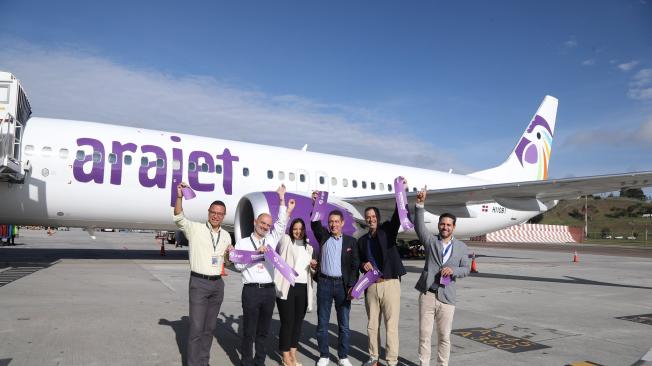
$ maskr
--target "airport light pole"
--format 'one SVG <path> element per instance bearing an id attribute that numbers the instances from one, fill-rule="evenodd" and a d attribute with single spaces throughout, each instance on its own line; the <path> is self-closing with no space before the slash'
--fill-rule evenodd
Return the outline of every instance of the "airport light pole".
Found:
<path id="1" fill-rule="evenodd" d="M 588 197 L 589 196 L 585 195 L 584 218 L 585 224 L 584 229 L 585 237 L 585 241 L 589 240 L 588 239 L 588 214 L 587 203 Z"/>

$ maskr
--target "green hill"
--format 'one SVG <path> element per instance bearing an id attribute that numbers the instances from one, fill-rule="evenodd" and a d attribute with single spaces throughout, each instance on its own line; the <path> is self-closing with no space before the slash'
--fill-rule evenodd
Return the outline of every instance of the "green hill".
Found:
<path id="1" fill-rule="evenodd" d="M 652 214 L 652 203 L 630 198 L 611 197 L 607 198 L 589 197 L 587 201 L 589 239 L 595 239 L 622 236 L 624 241 L 628 237 L 634 237 L 638 239 L 628 241 L 645 241 L 646 225 L 648 232 L 648 242 L 652 243 L 652 217 L 642 217 L 646 214 Z M 576 200 L 563 200 L 553 209 L 545 213 L 542 220 L 538 223 L 584 227 L 585 200 L 583 198 Z"/>

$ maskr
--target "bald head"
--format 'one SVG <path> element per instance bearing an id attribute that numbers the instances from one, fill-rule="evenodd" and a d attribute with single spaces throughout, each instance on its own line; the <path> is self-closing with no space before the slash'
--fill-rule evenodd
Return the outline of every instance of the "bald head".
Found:
<path id="1" fill-rule="evenodd" d="M 261 213 L 254 222 L 254 230 L 255 234 L 258 238 L 262 238 L 266 236 L 270 229 L 272 225 L 272 216 L 268 213 Z"/>

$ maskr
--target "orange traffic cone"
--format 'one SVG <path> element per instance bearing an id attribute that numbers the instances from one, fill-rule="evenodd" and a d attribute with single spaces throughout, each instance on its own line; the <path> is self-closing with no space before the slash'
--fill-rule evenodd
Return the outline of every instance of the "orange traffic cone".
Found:
<path id="1" fill-rule="evenodd" d="M 576 250 L 574 252 L 573 258 L 573 262 L 575 263 L 579 262 L 579 257 Z"/>
<path id="2" fill-rule="evenodd" d="M 228 276 L 228 275 L 225 271 L 225 265 L 223 262 L 221 271 L 220 276 Z"/>
<path id="3" fill-rule="evenodd" d="M 471 269 L 471 273 L 479 273 L 477 269 L 477 266 L 475 257 L 475 253 L 473 251 L 472 256 Z"/>
<path id="4" fill-rule="evenodd" d="M 161 241 L 160 256 L 166 256 L 164 244 L 164 240 L 166 239 L 162 239 Z"/>

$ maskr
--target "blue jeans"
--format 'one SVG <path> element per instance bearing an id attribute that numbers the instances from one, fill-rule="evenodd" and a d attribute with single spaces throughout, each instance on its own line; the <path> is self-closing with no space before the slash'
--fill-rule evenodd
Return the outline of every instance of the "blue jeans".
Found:
<path id="1" fill-rule="evenodd" d="M 349 317 L 351 301 L 347 299 L 346 288 L 341 280 L 335 280 L 319 277 L 317 291 L 317 309 L 318 315 L 317 338 L 320 353 L 320 357 L 329 357 L 329 325 L 331 310 L 331 306 L 334 300 L 339 329 L 338 344 L 338 358 L 343 359 L 348 357 L 350 345 Z"/>

